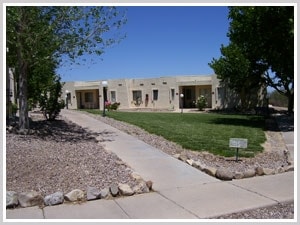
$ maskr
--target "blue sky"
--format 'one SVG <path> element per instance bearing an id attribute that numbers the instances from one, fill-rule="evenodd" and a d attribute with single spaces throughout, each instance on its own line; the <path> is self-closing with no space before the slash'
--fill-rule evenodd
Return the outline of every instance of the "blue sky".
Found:
<path id="1" fill-rule="evenodd" d="M 126 6 L 128 23 L 123 27 L 127 37 L 118 44 L 112 47 L 106 49 L 105 53 L 93 64 L 68 66 L 60 68 L 57 73 L 61 75 L 63 81 L 81 81 L 124 78 L 151 78 L 164 76 L 185 75 L 208 75 L 215 72 L 207 65 L 214 58 L 219 58 L 221 44 L 228 45 L 228 40 L 227 35 L 229 24 L 228 17 L 228 8 L 225 6 Z"/>

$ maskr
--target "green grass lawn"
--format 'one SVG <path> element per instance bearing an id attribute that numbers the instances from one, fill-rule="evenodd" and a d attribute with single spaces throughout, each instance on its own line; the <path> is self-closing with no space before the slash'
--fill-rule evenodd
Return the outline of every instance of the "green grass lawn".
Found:
<path id="1" fill-rule="evenodd" d="M 239 156 L 252 156 L 257 153 L 262 151 L 264 147 L 260 146 L 266 141 L 264 130 L 265 126 L 264 117 L 259 116 L 241 115 L 229 115 L 210 113 L 170 113 L 148 112 L 132 112 L 110 111 L 106 115 L 117 120 L 124 121 L 138 126 L 151 133 L 162 136 L 169 140 L 177 143 L 187 149 L 198 151 L 208 151 L 214 154 L 226 156 L 235 156 L 236 149 L 229 148 L 229 138 L 244 138 L 248 139 L 248 147 L 245 151 L 241 150 L 239 152 Z M 101 114 L 100 110 L 85 110 L 91 113 Z"/>

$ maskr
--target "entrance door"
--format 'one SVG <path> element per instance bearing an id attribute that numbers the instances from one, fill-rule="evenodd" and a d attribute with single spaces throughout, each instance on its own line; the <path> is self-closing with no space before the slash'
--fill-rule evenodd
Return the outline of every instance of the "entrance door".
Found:
<path id="1" fill-rule="evenodd" d="M 194 108 L 196 107 L 195 102 L 196 98 L 195 100 L 195 87 L 193 86 L 189 87 L 183 87 L 183 92 L 184 96 L 183 101 L 184 99 L 183 106 L 185 108 Z"/>

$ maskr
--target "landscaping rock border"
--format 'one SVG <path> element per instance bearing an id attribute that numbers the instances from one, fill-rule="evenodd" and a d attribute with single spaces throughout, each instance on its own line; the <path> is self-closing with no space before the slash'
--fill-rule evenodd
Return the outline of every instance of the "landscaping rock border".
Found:
<path id="1" fill-rule="evenodd" d="M 217 178 L 221 180 L 228 180 L 239 179 L 248 178 L 256 176 L 271 175 L 292 171 L 294 171 L 294 166 L 293 161 L 288 161 L 289 158 L 287 157 L 288 166 L 281 166 L 275 169 L 267 168 L 260 166 L 256 166 L 255 168 L 246 170 L 244 171 L 238 171 L 232 172 L 232 170 L 222 167 L 218 167 L 218 168 L 210 166 L 208 166 L 204 164 L 203 165 L 201 161 L 194 161 L 193 159 L 189 158 L 185 152 L 182 153 L 173 155 L 175 158 L 184 162 L 203 172 L 207 173 L 209 175 Z"/>
<path id="2" fill-rule="evenodd" d="M 65 194 L 59 191 L 49 195 L 43 197 L 41 193 L 34 191 L 18 193 L 13 191 L 6 191 L 6 208 L 9 209 L 20 207 L 25 208 L 27 207 L 38 206 L 41 208 L 48 206 L 52 206 L 62 204 L 65 202 L 71 202 L 75 203 L 103 199 L 110 199 L 118 197 L 127 196 L 131 196 L 137 194 L 149 193 L 149 192 L 153 191 L 152 187 L 153 183 L 152 181 L 146 181 L 142 180 L 139 175 L 138 184 L 133 187 L 126 183 L 112 184 L 111 186 L 101 189 L 101 190 L 95 187 L 88 186 L 85 191 L 79 189 L 75 189 Z M 133 177 L 138 175 L 134 173 Z"/>

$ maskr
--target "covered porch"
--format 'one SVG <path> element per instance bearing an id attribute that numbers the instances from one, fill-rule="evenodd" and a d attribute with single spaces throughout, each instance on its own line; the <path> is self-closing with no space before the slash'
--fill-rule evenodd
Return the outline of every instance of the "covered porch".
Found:
<path id="1" fill-rule="evenodd" d="M 77 108 L 80 109 L 99 109 L 99 89 L 87 89 L 85 90 L 75 90 L 77 102 Z"/>
<path id="2" fill-rule="evenodd" d="M 212 106 L 212 93 L 213 95 L 212 89 L 212 85 L 183 85 L 179 86 L 179 88 L 180 94 L 183 94 L 183 96 L 184 97 L 179 99 L 180 103 L 180 107 L 185 108 L 195 108 L 197 107 L 196 103 L 199 96 L 202 95 L 206 98 L 207 102 L 208 103 L 207 108 L 211 108 Z"/>

